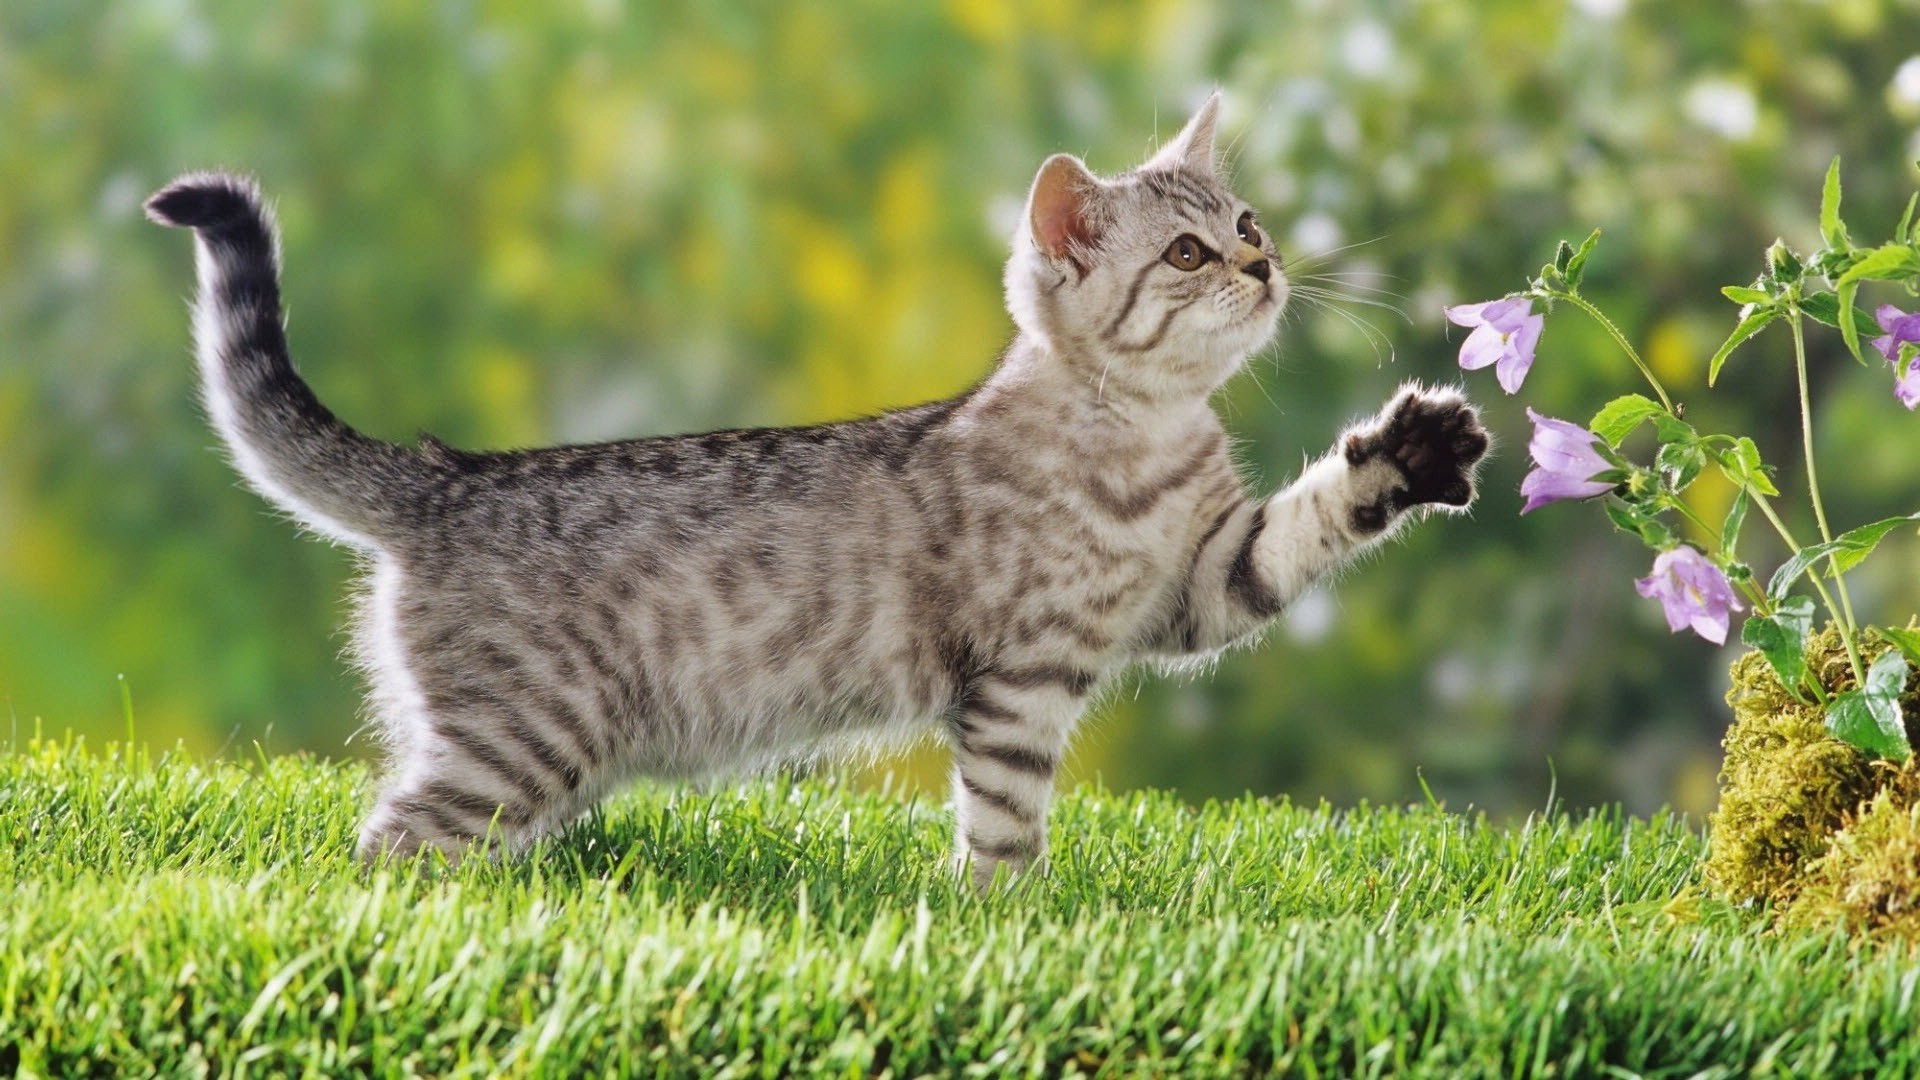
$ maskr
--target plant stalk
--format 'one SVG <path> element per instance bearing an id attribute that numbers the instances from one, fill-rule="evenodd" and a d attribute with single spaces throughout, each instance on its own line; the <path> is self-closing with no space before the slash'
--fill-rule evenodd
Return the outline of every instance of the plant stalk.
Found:
<path id="1" fill-rule="evenodd" d="M 1831 543 L 1832 536 L 1826 517 L 1818 483 L 1812 428 L 1809 382 L 1801 313 L 1796 302 L 1789 309 L 1789 320 L 1794 346 L 1806 474 L 1809 482 L 1809 494 L 1822 542 Z M 1834 555 L 1827 557 L 1840 602 L 1842 637 L 1858 684 L 1865 686 L 1865 671 L 1854 643 L 1857 625 L 1843 574 Z"/>
<path id="2" fill-rule="evenodd" d="M 1616 325 L 1599 309 L 1575 293 L 1569 292 L 1561 294 L 1563 298 L 1593 318 L 1613 339 L 1635 365 L 1655 392 L 1662 405 L 1670 415 L 1674 413 L 1674 406 L 1670 397 L 1661 383 Z"/>

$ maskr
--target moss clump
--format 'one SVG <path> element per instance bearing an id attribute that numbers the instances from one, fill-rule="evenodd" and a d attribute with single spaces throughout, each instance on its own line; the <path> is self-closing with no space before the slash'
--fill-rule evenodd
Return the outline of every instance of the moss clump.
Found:
<path id="1" fill-rule="evenodd" d="M 1708 887 L 1728 900 L 1772 902 L 1782 924 L 1808 926 L 1842 925 L 1920 946 L 1920 755 L 1901 765 L 1874 759 L 1827 734 L 1822 706 L 1795 700 L 1758 652 L 1746 654 L 1734 664 L 1728 700 L 1736 719 L 1726 735 L 1720 804 L 1710 818 L 1710 846 L 1705 868 Z M 1831 696 L 1853 688 L 1854 681 L 1839 631 L 1831 626 L 1809 637 L 1807 661 Z M 1901 702 L 1911 738 L 1920 726 L 1920 697 L 1911 687 Z M 1863 641 L 1863 661 L 1869 662 L 1889 646 Z"/>
<path id="2" fill-rule="evenodd" d="M 1899 939 L 1911 945 L 1920 944 L 1920 803 L 1915 803 L 1911 770 L 1902 770 L 1908 782 L 1881 792 L 1832 837 L 1827 851 L 1808 866 L 1799 894 L 1782 912 L 1782 921 L 1789 925 L 1820 927 L 1837 924 L 1875 936 Z"/>
<path id="3" fill-rule="evenodd" d="M 1710 852 L 1705 868 L 1709 885 L 1720 895 L 1735 902 L 1787 900 L 1804 867 L 1826 852 L 1831 835 L 1874 789 L 1873 772 L 1866 755 L 1828 735 L 1821 707 L 1795 701 L 1759 652 L 1744 654 L 1732 667 L 1732 686 L 1726 698 L 1736 717 L 1726 736 L 1720 803 L 1710 818 Z M 1810 636 L 1808 660 L 1819 671 L 1827 671 L 1835 653 L 1843 669 L 1847 662 L 1838 632 L 1831 629 Z"/>

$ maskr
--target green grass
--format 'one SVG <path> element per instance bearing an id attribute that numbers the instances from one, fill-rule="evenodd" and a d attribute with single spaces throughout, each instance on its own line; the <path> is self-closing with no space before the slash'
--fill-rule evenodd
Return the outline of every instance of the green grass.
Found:
<path id="1" fill-rule="evenodd" d="M 1915 967 L 1905 955 L 1827 936 L 1771 936 L 1758 915 L 1710 906 L 1684 922 L 1662 911 L 1693 882 L 1702 840 L 1678 819 L 1543 815 L 1511 829 L 1431 808 L 1308 809 L 1254 799 L 1191 808 L 1166 795 L 1075 791 L 1057 809 L 1053 875 L 1026 889 L 978 900 L 943 875 L 947 820 L 940 807 L 817 784 L 769 780 L 711 794 L 642 788 L 519 863 L 362 871 L 349 857 L 366 779 L 360 768 L 285 756 L 242 765 L 92 752 L 70 743 L 35 742 L 0 759 L 0 1073 L 81 1074 L 851 1075 L 1268 1074 L 1322 1075 L 1912 1075 L 1920 1066 Z"/>

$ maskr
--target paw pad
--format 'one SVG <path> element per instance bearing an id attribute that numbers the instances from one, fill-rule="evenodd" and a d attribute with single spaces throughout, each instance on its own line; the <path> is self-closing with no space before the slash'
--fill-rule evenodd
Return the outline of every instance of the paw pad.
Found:
<path id="1" fill-rule="evenodd" d="M 1354 467 L 1382 456 L 1393 464 L 1403 477 L 1405 487 L 1392 495 L 1395 509 L 1428 504 L 1464 507 L 1474 499 L 1473 471 L 1489 447 L 1489 440 L 1474 408 L 1453 392 L 1407 389 L 1384 409 L 1379 425 L 1348 437 L 1344 455 Z M 1355 526 L 1362 525 L 1356 511 Z"/>

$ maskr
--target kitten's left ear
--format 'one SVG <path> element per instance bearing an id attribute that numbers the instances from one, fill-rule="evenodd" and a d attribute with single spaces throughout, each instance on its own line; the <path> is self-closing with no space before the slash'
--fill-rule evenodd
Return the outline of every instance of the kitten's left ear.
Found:
<path id="1" fill-rule="evenodd" d="M 1214 91 L 1200 107 L 1179 134 L 1159 150 L 1144 167 L 1168 169 L 1181 167 L 1211 175 L 1214 170 L 1214 147 L 1215 131 L 1221 100 L 1220 92 Z"/>

